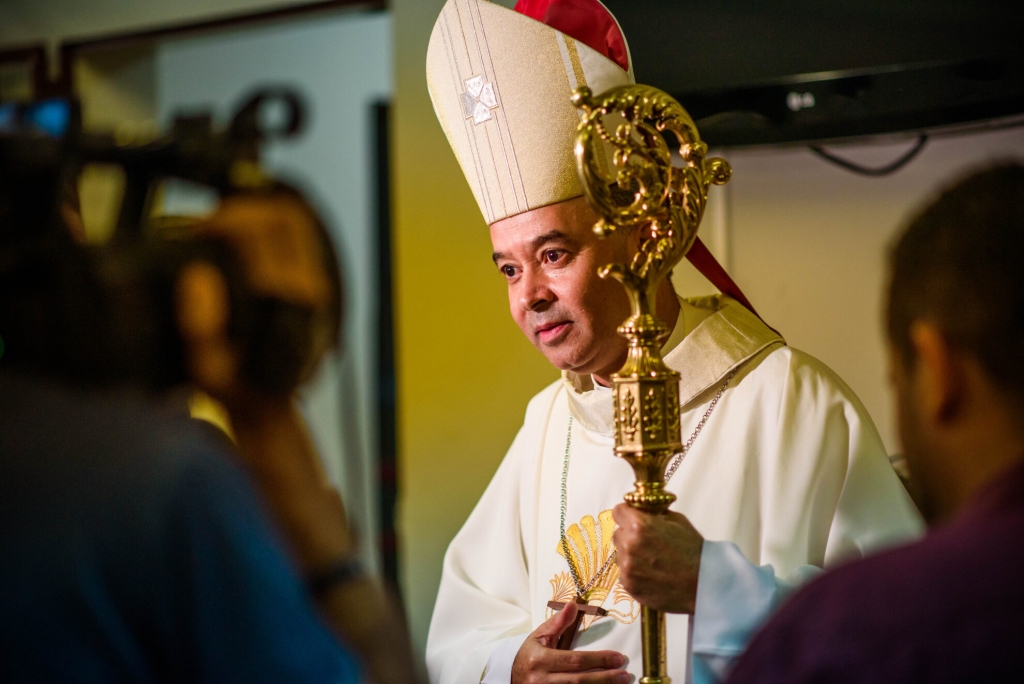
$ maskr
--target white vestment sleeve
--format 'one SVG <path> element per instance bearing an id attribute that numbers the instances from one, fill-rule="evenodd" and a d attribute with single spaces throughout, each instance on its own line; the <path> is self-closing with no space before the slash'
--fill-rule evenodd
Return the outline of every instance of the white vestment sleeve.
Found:
<path id="1" fill-rule="evenodd" d="M 808 557 L 826 567 L 917 536 L 923 527 L 920 517 L 891 467 L 881 440 L 860 401 L 830 370 L 802 354 L 784 393 L 779 413 L 778 442 L 767 447 L 778 450 L 781 473 L 792 485 L 775 488 L 793 500 L 789 507 L 804 521 L 789 529 L 801 529 Z M 823 570 L 819 566 L 805 563 L 789 567 L 781 574 L 770 563 L 758 566 L 750 562 L 734 543 L 706 540 L 703 547 L 699 573 L 692 642 L 694 684 L 721 681 L 756 630 L 794 589 Z M 761 557 L 772 559 L 772 547 L 780 548 L 783 543 L 796 544 L 801 540 L 773 538 L 772 530 L 764 530 Z"/>
<path id="2" fill-rule="evenodd" d="M 482 681 L 489 660 L 495 648 L 505 642 L 506 651 L 511 647 L 505 639 L 518 638 L 520 643 L 532 631 L 527 560 L 521 521 L 520 480 L 524 455 L 531 441 L 523 428 L 517 436 L 501 465 L 465 524 L 450 545 L 445 556 L 441 582 L 428 636 L 426 658 L 430 682 L 434 684 L 477 684 Z M 511 670 L 511 660 L 500 656 L 495 664 L 498 668 Z"/>
<path id="3" fill-rule="evenodd" d="M 524 633 L 504 639 L 498 642 L 492 652 L 487 664 L 485 674 L 480 684 L 509 684 L 511 680 L 511 673 L 515 658 L 523 643 L 530 634 Z"/>

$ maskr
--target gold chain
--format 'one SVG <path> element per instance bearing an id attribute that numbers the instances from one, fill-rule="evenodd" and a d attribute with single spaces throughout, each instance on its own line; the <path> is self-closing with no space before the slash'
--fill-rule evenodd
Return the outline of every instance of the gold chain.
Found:
<path id="1" fill-rule="evenodd" d="M 565 522 L 567 507 L 567 481 L 569 465 L 573 418 L 570 412 L 561 484 L 560 519 L 560 543 L 578 595 L 586 600 L 586 595 L 597 581 L 607 570 L 617 556 L 617 549 L 613 549 L 605 562 L 584 586 L 578 570 L 572 560 L 565 531 Z M 665 473 L 665 483 L 673 476 L 705 425 L 737 371 L 734 369 L 727 377 L 698 424 L 680 452 L 677 453 Z"/>

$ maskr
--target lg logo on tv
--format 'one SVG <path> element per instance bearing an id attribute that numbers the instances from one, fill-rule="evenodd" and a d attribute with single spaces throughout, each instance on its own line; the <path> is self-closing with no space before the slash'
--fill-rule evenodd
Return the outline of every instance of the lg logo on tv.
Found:
<path id="1" fill-rule="evenodd" d="M 786 99 L 787 106 L 791 111 L 796 112 L 805 109 L 814 107 L 816 103 L 813 93 L 807 92 L 802 93 L 794 92 L 789 92 Z"/>

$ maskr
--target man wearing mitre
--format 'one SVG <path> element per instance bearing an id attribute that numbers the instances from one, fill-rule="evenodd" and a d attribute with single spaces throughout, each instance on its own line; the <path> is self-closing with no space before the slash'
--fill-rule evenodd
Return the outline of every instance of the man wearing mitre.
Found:
<path id="1" fill-rule="evenodd" d="M 889 462 L 872 420 L 851 390 L 821 362 L 792 348 L 761 320 L 699 242 L 690 256 L 726 295 L 680 300 L 666 282 L 656 298 L 657 313 L 672 331 L 663 347 L 666 364 L 680 373 L 681 432 L 688 449 L 670 461 L 667 489 L 678 497 L 666 516 L 648 516 L 620 503 L 635 479 L 628 463 L 614 457 L 612 375 L 626 360 L 626 342 L 615 329 L 630 313 L 621 284 L 597 277 L 599 266 L 628 262 L 639 244 L 637 231 L 599 239 L 591 230 L 597 218 L 583 198 L 572 154 L 579 115 L 569 100 L 572 91 L 583 84 L 598 92 L 633 82 L 628 47 L 616 20 L 598 0 L 520 0 L 515 11 L 481 0 L 447 0 L 434 28 L 427 53 L 427 81 L 435 110 L 489 227 L 496 267 L 507 282 L 511 315 L 529 339 L 563 375 L 529 402 L 523 425 L 479 503 L 448 549 L 427 645 L 427 664 L 432 683 L 523 682 L 626 682 L 642 673 L 640 604 L 666 611 L 668 675 L 677 683 L 719 680 L 754 630 L 793 587 L 822 569 L 918 534 L 922 523 Z"/>

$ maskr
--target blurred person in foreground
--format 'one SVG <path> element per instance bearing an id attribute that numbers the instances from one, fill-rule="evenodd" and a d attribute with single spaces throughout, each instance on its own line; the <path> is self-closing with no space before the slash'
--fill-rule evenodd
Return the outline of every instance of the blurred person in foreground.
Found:
<path id="1" fill-rule="evenodd" d="M 256 391 L 242 380 L 243 354 L 229 337 L 229 286 L 218 268 L 200 261 L 186 266 L 176 278 L 173 302 L 188 373 L 195 385 L 222 401 L 229 411 L 237 449 L 204 428 L 205 424 L 167 410 L 167 400 L 140 392 L 65 381 L 58 370 L 17 364 L 16 331 L 9 330 L 8 358 L 0 364 L 0 674 L 4 682 L 78 681 L 85 682 L 373 682 L 395 684 L 413 680 L 411 653 L 399 615 L 378 585 L 359 570 L 340 497 L 328 482 L 291 395 Z M 230 245 L 238 255 L 248 285 L 257 292 L 316 310 L 340 304 L 340 291 L 330 276 L 312 211 L 292 193 L 229 197 L 198 230 Z M 9 293 L 0 319 L 43 322 L 67 302 L 46 302 L 34 320 Z M 81 330 L 84 345 L 95 331 Z"/>
<path id="2" fill-rule="evenodd" d="M 1021 641 L 1024 632 L 1024 330 L 1024 165 L 1009 164 L 974 173 L 943 193 L 912 221 L 892 251 L 888 312 L 891 376 L 896 395 L 900 435 L 918 500 L 933 528 L 922 541 L 843 567 L 815 581 L 790 600 L 754 640 L 728 680 L 732 683 L 881 682 L 1005 682 L 1018 680 L 1024 669 Z"/>

